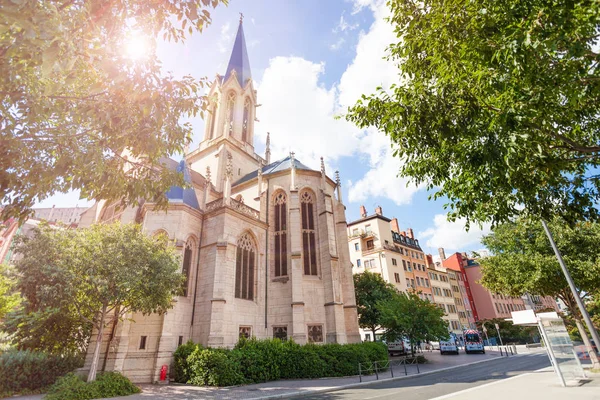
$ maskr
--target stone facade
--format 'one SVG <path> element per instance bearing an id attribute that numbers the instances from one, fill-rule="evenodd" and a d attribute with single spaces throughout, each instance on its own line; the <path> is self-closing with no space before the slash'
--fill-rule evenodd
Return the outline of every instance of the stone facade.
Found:
<path id="1" fill-rule="evenodd" d="M 172 188 L 168 195 L 170 205 L 167 212 L 154 210 L 154 205 L 147 202 L 139 207 L 122 210 L 113 204 L 97 203 L 82 215 L 80 226 L 117 220 L 125 223 L 138 221 L 149 235 L 165 233 L 182 252 L 182 272 L 187 272 L 187 294 L 176 298 L 174 308 L 164 315 L 132 315 L 106 328 L 101 349 L 99 370 L 118 370 L 136 382 L 153 382 L 158 380 L 161 367 L 172 363 L 172 355 L 178 345 L 191 339 L 205 346 L 232 347 L 243 336 L 292 338 L 299 343 L 354 343 L 360 341 L 350 258 L 347 245 L 345 208 L 342 202 L 339 178 L 334 181 L 326 175 L 324 168 L 315 171 L 296 160 L 293 154 L 271 164 L 269 147 L 264 158 L 254 153 L 253 140 L 257 92 L 253 88 L 248 65 L 241 21 L 226 76 L 217 76 L 209 93 L 212 103 L 203 141 L 198 148 L 188 153 L 180 164 L 165 159 L 166 167 L 180 168 L 192 188 Z M 92 355 L 90 351 L 84 369 L 89 368 Z"/>

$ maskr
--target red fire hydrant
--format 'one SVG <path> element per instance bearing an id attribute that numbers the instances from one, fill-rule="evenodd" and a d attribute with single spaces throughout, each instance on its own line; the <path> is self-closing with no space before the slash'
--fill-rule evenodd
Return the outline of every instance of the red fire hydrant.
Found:
<path id="1" fill-rule="evenodd" d="M 168 367 L 167 365 L 163 365 L 161 368 L 160 373 L 160 381 L 165 381 L 167 378 Z"/>

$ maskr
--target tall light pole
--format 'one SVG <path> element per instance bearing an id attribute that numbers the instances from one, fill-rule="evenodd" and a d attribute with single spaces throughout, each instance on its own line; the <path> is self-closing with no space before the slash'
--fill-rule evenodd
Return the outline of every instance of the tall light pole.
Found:
<path id="1" fill-rule="evenodd" d="M 546 223 L 542 218 L 542 224 L 548 238 L 565 277 L 569 285 L 571 291 L 577 303 L 578 307 L 596 345 L 596 346 L 600 346 L 600 339 L 588 313 L 569 272 L 565 264 L 561 254 L 555 243 L 552 235 Z M 587 351 L 595 351 L 593 347 Z"/>

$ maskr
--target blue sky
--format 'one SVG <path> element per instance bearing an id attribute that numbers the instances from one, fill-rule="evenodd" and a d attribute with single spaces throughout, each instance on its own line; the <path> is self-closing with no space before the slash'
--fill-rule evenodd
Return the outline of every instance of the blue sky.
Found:
<path id="1" fill-rule="evenodd" d="M 299 1 L 261 0 L 231 0 L 228 7 L 221 6 L 212 11 L 213 23 L 201 34 L 195 34 L 183 44 L 160 44 L 158 51 L 165 70 L 171 71 L 177 76 L 190 75 L 212 79 L 216 73 L 224 74 L 239 22 L 239 12 L 244 13 L 244 28 L 253 78 L 258 91 L 258 101 L 263 105 L 257 109 L 255 149 L 262 154 L 267 130 L 271 133 L 274 158 L 283 157 L 291 150 L 306 164 L 317 170 L 320 156 L 325 157 L 328 175 L 332 176 L 336 169 L 340 170 L 348 221 L 358 219 L 360 205 L 364 204 L 370 215 L 379 204 L 387 217 L 398 217 L 401 229 L 412 228 L 426 251 L 437 254 L 437 247 L 444 246 L 448 252 L 477 250 L 481 248 L 479 237 L 490 228 L 464 230 L 464 222 L 449 223 L 445 219 L 442 201 L 428 201 L 426 192 L 396 177 L 400 162 L 392 157 L 388 138 L 373 129 L 362 131 L 345 121 L 333 119 L 358 99 L 361 94 L 373 92 L 377 86 L 387 87 L 397 81 L 397 69 L 383 59 L 386 46 L 395 40 L 392 28 L 384 19 L 387 11 L 383 0 L 307 0 Z M 53 196 L 38 206 L 69 206 L 88 204 L 75 193 Z M 204 132 L 203 120 L 192 120 L 195 131 L 195 146 Z"/>

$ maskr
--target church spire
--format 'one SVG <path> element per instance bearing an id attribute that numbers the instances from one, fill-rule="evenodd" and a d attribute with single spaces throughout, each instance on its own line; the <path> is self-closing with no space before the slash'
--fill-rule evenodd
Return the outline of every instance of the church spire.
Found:
<path id="1" fill-rule="evenodd" d="M 235 70 L 238 81 L 243 88 L 249 79 L 251 79 L 251 73 L 243 29 L 243 14 L 240 14 L 240 21 L 233 48 L 224 79 L 227 80 L 232 72 Z"/>

